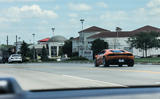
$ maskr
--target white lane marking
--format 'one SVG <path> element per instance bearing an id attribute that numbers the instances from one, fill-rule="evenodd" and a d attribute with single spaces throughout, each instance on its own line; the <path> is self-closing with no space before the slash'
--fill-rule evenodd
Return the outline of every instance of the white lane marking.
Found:
<path id="1" fill-rule="evenodd" d="M 65 75 L 61 75 L 63 76 L 72 78 L 77 79 L 86 80 L 96 83 L 100 84 L 98 83 L 102 83 L 114 86 L 120 86 L 127 87 L 127 86 L 115 83 L 113 83 L 102 81 L 96 80 L 85 78 L 80 77 L 76 76 Z"/>

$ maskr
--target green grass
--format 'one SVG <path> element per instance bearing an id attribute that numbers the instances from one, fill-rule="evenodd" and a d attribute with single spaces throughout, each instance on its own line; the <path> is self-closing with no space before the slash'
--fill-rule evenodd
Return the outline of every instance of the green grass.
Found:
<path id="1" fill-rule="evenodd" d="M 160 57 L 155 57 L 157 58 L 135 58 L 135 62 L 138 63 L 160 63 Z"/>

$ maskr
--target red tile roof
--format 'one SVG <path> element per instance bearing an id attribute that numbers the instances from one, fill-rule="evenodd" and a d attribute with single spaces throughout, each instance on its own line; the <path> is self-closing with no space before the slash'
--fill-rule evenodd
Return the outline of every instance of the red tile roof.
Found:
<path id="1" fill-rule="evenodd" d="M 156 32 L 160 32 L 160 29 L 158 28 L 147 25 L 147 26 L 142 27 L 132 31 L 124 31 L 118 32 L 118 37 L 129 37 L 141 32 L 149 32 L 153 31 Z M 102 32 L 98 34 L 93 35 L 87 38 L 102 38 L 113 37 L 117 37 L 117 32 L 110 32 L 112 31 L 108 32 L 109 31 L 105 32 Z"/>
<path id="2" fill-rule="evenodd" d="M 50 38 L 49 37 L 38 41 L 39 42 L 47 42 Z"/>
<path id="3" fill-rule="evenodd" d="M 72 40 L 79 40 L 79 37 L 75 37 L 77 38 L 73 38 Z"/>
<path id="4" fill-rule="evenodd" d="M 87 38 L 102 38 L 113 37 L 117 37 L 117 32 L 101 32 L 101 33 L 93 35 Z M 121 31 L 123 32 L 118 32 L 118 37 L 128 37 L 132 35 L 132 33 L 127 31 Z"/>
<path id="5" fill-rule="evenodd" d="M 135 30 L 131 31 L 135 33 L 140 32 L 149 32 L 153 31 L 156 32 L 160 32 L 160 28 L 157 28 L 149 25 L 145 25 L 147 26 L 144 26 Z"/>
<path id="6" fill-rule="evenodd" d="M 84 32 L 97 32 L 108 31 L 110 30 L 108 30 L 94 26 L 91 27 L 86 29 L 85 29 L 79 32 L 79 33 Z"/>

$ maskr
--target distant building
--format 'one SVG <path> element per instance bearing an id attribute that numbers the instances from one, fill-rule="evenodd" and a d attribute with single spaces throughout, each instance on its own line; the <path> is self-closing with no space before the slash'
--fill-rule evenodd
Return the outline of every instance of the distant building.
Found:
<path id="1" fill-rule="evenodd" d="M 62 47 L 64 44 L 64 43 L 67 39 L 65 37 L 58 35 L 56 36 L 54 36 L 50 38 L 45 38 L 41 40 L 38 41 L 38 44 L 35 45 L 35 48 L 38 49 L 42 49 L 43 47 L 43 46 L 47 49 L 48 53 L 48 57 L 50 58 L 54 58 L 59 56 L 60 53 L 59 52 Z"/>
<path id="2" fill-rule="evenodd" d="M 150 31 L 160 32 L 160 29 L 158 28 L 147 25 L 147 26 L 142 27 L 132 31 L 122 31 L 122 29 L 118 27 L 117 26 L 116 31 L 112 31 L 104 29 L 94 26 L 83 30 L 79 32 L 79 36 L 73 39 L 72 42 L 72 51 L 74 52 L 78 52 L 79 54 L 79 56 L 81 56 L 85 57 L 89 59 L 92 59 L 92 50 L 91 52 L 92 41 L 93 41 L 98 38 L 103 40 L 109 43 L 109 48 L 112 49 L 122 49 L 127 50 L 131 52 L 136 56 L 143 56 L 143 54 L 142 50 L 133 48 L 130 48 L 130 44 L 127 43 L 128 38 L 138 33 L 143 32 L 152 32 Z M 151 55 L 160 55 L 160 49 L 154 48 L 153 49 L 149 49 L 148 53 L 149 57 Z"/>
<path id="3" fill-rule="evenodd" d="M 67 40 L 65 37 L 61 36 L 55 36 L 51 37 L 48 41 L 49 56 L 50 57 L 52 57 L 59 56 L 59 52 L 62 47 L 63 46 L 65 41 Z"/>
<path id="4" fill-rule="evenodd" d="M 101 32 L 106 32 L 104 31 L 109 32 L 109 30 L 104 29 L 94 26 L 91 27 L 86 29 L 85 29 L 79 32 L 77 33 L 79 33 L 79 37 L 73 39 L 72 42 L 72 51 L 74 52 L 78 52 L 80 57 L 81 56 L 82 56 L 87 58 L 91 60 L 93 57 L 92 57 L 91 42 L 88 41 L 88 37 L 92 36 L 93 35 L 99 34 Z"/>

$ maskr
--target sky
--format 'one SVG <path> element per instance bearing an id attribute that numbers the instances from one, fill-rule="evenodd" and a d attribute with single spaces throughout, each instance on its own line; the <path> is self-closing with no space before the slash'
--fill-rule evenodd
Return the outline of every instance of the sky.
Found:
<path id="1" fill-rule="evenodd" d="M 55 28 L 54 35 L 61 35 L 67 38 L 74 37 L 78 37 L 78 32 L 82 29 L 80 19 L 84 19 L 84 29 L 93 26 L 97 26 L 106 29 L 114 31 L 117 26 L 123 29 L 121 30 L 128 31 L 133 30 L 146 25 L 151 25 L 156 27 L 160 27 L 160 0 L 0 0 L 0 44 L 6 44 L 6 39 L 8 34 L 9 40 L 9 44 L 13 44 L 16 40 L 16 35 L 18 36 L 19 40 L 23 40 L 29 43 L 33 42 L 33 38 L 32 34 L 35 33 L 35 41 L 45 38 L 54 36 L 51 28 Z"/>

